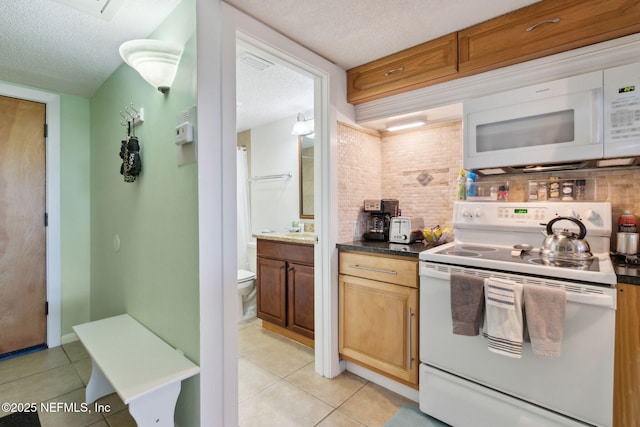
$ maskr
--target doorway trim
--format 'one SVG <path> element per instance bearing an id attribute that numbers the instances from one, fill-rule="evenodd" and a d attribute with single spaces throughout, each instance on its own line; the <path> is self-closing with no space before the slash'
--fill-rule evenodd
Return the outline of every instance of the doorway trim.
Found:
<path id="1" fill-rule="evenodd" d="M 61 227 L 60 214 L 61 210 L 60 197 L 60 103 L 60 96 L 56 94 L 0 82 L 0 95 L 46 104 L 46 120 L 48 131 L 45 141 L 46 147 L 46 211 L 48 215 L 48 225 L 46 229 L 46 288 L 48 305 L 47 328 L 47 335 L 46 342 L 49 348 L 61 345 Z"/>

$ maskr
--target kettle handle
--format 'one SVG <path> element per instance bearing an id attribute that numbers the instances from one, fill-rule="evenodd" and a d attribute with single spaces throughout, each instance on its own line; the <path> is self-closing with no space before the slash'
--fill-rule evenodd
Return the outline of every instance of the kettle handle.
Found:
<path id="1" fill-rule="evenodd" d="M 578 219 L 571 217 L 556 217 L 547 223 L 546 230 L 547 235 L 553 235 L 552 226 L 555 222 L 562 220 L 568 220 L 573 222 L 579 226 L 580 233 L 577 239 L 581 240 L 585 238 L 587 231 L 585 225 Z"/>

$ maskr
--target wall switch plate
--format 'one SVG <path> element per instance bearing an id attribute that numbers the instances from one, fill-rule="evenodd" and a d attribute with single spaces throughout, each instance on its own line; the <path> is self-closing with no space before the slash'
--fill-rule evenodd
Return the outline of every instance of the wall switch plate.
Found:
<path id="1" fill-rule="evenodd" d="M 176 145 L 180 145 L 189 143 L 193 142 L 193 125 L 189 122 L 185 122 L 176 126 L 175 143 Z"/>

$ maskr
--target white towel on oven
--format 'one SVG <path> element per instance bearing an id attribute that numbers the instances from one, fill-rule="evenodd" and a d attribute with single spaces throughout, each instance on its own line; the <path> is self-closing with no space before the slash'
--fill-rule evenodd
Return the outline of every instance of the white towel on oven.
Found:
<path id="1" fill-rule="evenodd" d="M 487 278 L 484 283 L 485 291 L 485 318 L 483 334 L 488 340 L 488 347 L 491 352 L 514 358 L 521 358 L 523 341 L 522 284 L 509 280 L 493 278 Z"/>

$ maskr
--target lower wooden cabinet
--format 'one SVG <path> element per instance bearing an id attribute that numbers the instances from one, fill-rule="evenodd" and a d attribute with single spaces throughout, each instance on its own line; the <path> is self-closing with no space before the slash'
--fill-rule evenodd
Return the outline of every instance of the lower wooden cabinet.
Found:
<path id="1" fill-rule="evenodd" d="M 419 348 L 418 289 L 417 261 L 341 252 L 340 257 L 339 296 L 339 352 L 342 358 L 360 365 L 414 388 L 418 385 Z M 388 282 L 389 278 L 396 281 L 399 275 L 406 274 L 406 269 L 413 265 L 413 274 L 409 274 L 405 285 Z M 365 277 L 355 276 L 361 271 Z"/>
<path id="2" fill-rule="evenodd" d="M 617 284 L 618 293 L 617 297 L 615 351 L 614 386 L 614 427 L 640 427 L 640 285 Z"/>
<path id="3" fill-rule="evenodd" d="M 257 248 L 257 317 L 282 329 L 275 332 L 284 332 L 287 336 L 296 339 L 300 336 L 306 338 L 303 343 L 311 345 L 314 338 L 314 268 L 313 263 L 314 249 L 313 245 L 298 244 L 258 239 Z"/>

